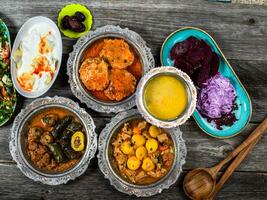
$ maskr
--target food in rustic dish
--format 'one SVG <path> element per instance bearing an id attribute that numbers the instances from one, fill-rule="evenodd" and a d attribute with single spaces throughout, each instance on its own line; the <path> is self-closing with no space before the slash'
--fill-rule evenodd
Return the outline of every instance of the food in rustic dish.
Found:
<path id="1" fill-rule="evenodd" d="M 221 130 L 223 125 L 230 126 L 234 124 L 237 119 L 233 111 L 238 107 L 235 103 L 236 97 L 236 93 L 235 89 L 231 84 L 229 80 L 221 75 L 218 71 L 220 62 L 220 60 L 218 56 L 204 40 L 200 40 L 192 36 L 185 40 L 174 45 L 174 46 L 171 50 L 170 56 L 174 61 L 174 66 L 181 69 L 189 75 L 198 87 L 197 109 L 203 117 L 207 118 L 208 122 L 213 121 L 217 129 Z"/>
<path id="2" fill-rule="evenodd" d="M 20 87 L 26 92 L 42 91 L 50 86 L 54 76 L 58 67 L 59 60 L 61 59 L 60 47 L 56 30 L 49 24 L 45 22 L 40 22 L 33 25 L 29 29 L 22 37 L 21 41 L 18 47 L 15 51 L 13 55 L 13 60 L 15 61 L 16 69 L 16 78 Z"/>
<path id="3" fill-rule="evenodd" d="M 110 72 L 110 83 L 106 89 L 105 88 L 104 93 L 110 100 L 114 100 L 119 101 L 123 99 L 131 94 L 135 91 L 136 82 L 137 82 L 135 77 L 129 72 L 126 70 L 115 69 L 111 69 Z"/>
<path id="4" fill-rule="evenodd" d="M 114 38 L 107 38 L 98 40 L 91 45 L 86 51 L 84 55 L 83 61 L 80 67 L 79 71 L 80 79 L 83 84 L 86 88 L 89 91 L 97 98 L 101 100 L 108 101 L 120 101 L 128 97 L 134 93 L 136 87 L 137 81 L 141 78 L 142 74 L 142 67 L 140 59 L 133 48 L 123 39 Z"/>
<path id="5" fill-rule="evenodd" d="M 170 120 L 174 119 L 183 113 L 186 108 L 187 104 L 188 97 L 187 93 L 186 88 L 183 82 L 176 77 L 172 75 L 161 74 L 155 77 L 148 81 L 147 85 L 145 86 L 144 95 L 144 102 L 145 106 L 150 113 L 157 118 L 164 120 Z"/>
<path id="6" fill-rule="evenodd" d="M 79 11 L 77 11 L 73 16 L 65 15 L 62 20 L 61 22 L 61 26 L 63 30 L 69 29 L 70 30 L 76 32 L 84 32 L 85 30 L 86 29 L 84 24 L 83 23 L 86 19 L 85 15 L 81 12 Z"/>
<path id="7" fill-rule="evenodd" d="M 10 118 L 13 113 L 16 101 L 16 95 L 15 91 L 10 75 L 10 50 L 8 38 L 7 33 L 5 33 L 5 30 L 1 28 L 0 31 L 0 126 L 4 123 Z"/>
<path id="8" fill-rule="evenodd" d="M 197 110 L 210 121 L 214 121 L 216 125 L 217 129 L 223 129 L 220 127 L 224 125 L 231 126 L 237 120 L 235 115 L 233 112 L 237 106 L 235 102 L 236 98 L 236 92 L 233 86 L 228 79 L 223 77 L 219 72 L 215 75 L 202 84 L 201 90 L 199 91 L 197 105 Z"/>
<path id="9" fill-rule="evenodd" d="M 101 57 L 108 61 L 112 68 L 124 69 L 131 65 L 133 63 L 134 59 L 134 55 L 131 51 L 129 45 L 124 40 L 118 39 L 110 40 L 112 39 L 105 39 L 104 42 L 102 50 L 100 52 L 100 57 Z"/>
<path id="10" fill-rule="evenodd" d="M 115 164 L 122 176 L 126 178 L 131 182 L 135 184 L 142 185 L 150 184 L 155 182 L 159 180 L 165 176 L 169 171 L 173 163 L 174 157 L 174 149 L 173 142 L 171 138 L 165 130 L 161 129 L 149 124 L 143 120 L 134 120 L 124 123 L 122 128 L 118 132 L 112 142 L 113 150 L 112 154 Z"/>
<path id="11" fill-rule="evenodd" d="M 88 90 L 92 90 L 99 91 L 103 90 L 108 86 L 109 82 L 108 64 L 103 60 L 98 58 L 86 58 L 88 59 L 84 60 L 81 66 L 79 71 L 80 73 L 80 77 L 83 83 Z"/>
<path id="12" fill-rule="evenodd" d="M 174 66 L 180 69 L 189 75 L 192 80 L 193 80 L 194 84 L 200 87 L 202 83 L 206 81 L 209 78 L 217 74 L 219 66 L 220 61 L 218 56 L 204 40 L 200 40 L 192 36 L 183 41 L 176 43 L 171 50 L 170 54 L 170 58 L 174 60 Z"/>
<path id="13" fill-rule="evenodd" d="M 43 111 L 42 111 L 34 116 L 29 123 L 25 141 L 26 143 L 26 151 L 30 159 L 34 165 L 41 169 L 45 171 L 52 172 L 61 172 L 71 168 L 79 161 L 83 154 L 86 144 L 86 138 L 85 138 L 83 125 L 81 124 L 77 117 L 73 115 L 70 111 L 62 108 L 49 108 Z"/>

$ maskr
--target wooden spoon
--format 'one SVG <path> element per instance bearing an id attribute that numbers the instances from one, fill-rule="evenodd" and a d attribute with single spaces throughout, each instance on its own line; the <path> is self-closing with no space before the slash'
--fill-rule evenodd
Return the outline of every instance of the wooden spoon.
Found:
<path id="1" fill-rule="evenodd" d="M 184 180 L 183 185 L 184 191 L 186 195 L 190 198 L 194 200 L 198 200 L 207 199 L 214 192 L 216 184 L 216 178 L 217 174 L 222 167 L 231 160 L 235 157 L 245 148 L 253 142 L 263 134 L 264 134 L 266 129 L 267 129 L 267 118 L 265 118 L 265 120 L 251 133 L 247 139 L 232 152 L 223 160 L 218 164 L 211 168 L 198 168 L 191 171 L 187 174 Z"/>
<path id="2" fill-rule="evenodd" d="M 260 135 L 259 137 L 256 141 L 252 143 L 238 154 L 231 164 L 229 166 L 216 185 L 215 188 L 214 192 L 211 194 L 208 200 L 212 200 L 221 189 L 226 181 L 230 178 L 232 174 L 235 170 L 241 163 L 244 159 L 252 150 L 260 139 L 261 137 Z"/>

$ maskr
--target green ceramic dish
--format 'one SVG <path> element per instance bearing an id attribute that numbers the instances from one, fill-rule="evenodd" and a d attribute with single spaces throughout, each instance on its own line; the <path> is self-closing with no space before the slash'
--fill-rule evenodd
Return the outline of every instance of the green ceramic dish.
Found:
<path id="1" fill-rule="evenodd" d="M 91 30 L 93 19 L 91 12 L 84 6 L 80 4 L 68 4 L 70 5 L 66 5 L 59 13 L 57 22 L 60 30 L 64 35 L 70 38 L 78 38 L 84 35 Z M 81 12 L 85 15 L 86 19 L 83 23 L 84 24 L 86 28 L 84 32 L 80 33 L 75 32 L 70 30 L 63 30 L 61 24 L 61 22 L 64 16 L 69 15 L 69 16 L 73 16 L 77 11 Z"/>
<path id="2" fill-rule="evenodd" d="M 5 23 L 0 19 L 0 72 L 0 127 L 4 125 L 11 117 L 15 109 L 17 99 L 16 98 L 16 91 L 14 87 L 11 79 L 10 70 L 10 55 L 11 45 L 9 32 L 7 27 Z"/>
<path id="3" fill-rule="evenodd" d="M 206 118 L 202 117 L 200 113 L 196 109 L 193 115 L 194 119 L 202 130 L 208 134 L 214 137 L 221 138 L 227 138 L 232 137 L 236 135 L 242 131 L 248 123 L 251 117 L 252 111 L 251 101 L 249 96 L 247 92 L 228 61 L 213 38 L 206 32 L 200 29 L 192 27 L 184 27 L 174 32 L 169 36 L 167 38 L 163 44 L 161 50 L 161 55 L 160 55 L 162 66 L 174 66 L 174 61 L 170 57 L 170 52 L 172 48 L 176 43 L 184 40 L 191 36 L 193 36 L 199 39 L 203 39 L 205 42 L 211 46 L 212 50 L 218 54 L 220 58 L 219 72 L 225 77 L 228 78 L 236 90 L 237 98 L 235 102 L 239 108 L 233 112 L 236 114 L 237 121 L 231 126 L 223 126 L 222 130 L 218 130 L 212 122 L 208 122 Z"/>

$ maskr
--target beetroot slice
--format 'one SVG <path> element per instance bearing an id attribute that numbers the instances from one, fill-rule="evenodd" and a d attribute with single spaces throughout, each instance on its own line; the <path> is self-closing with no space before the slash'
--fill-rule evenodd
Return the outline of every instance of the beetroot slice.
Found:
<path id="1" fill-rule="evenodd" d="M 206 45 L 203 49 L 203 50 L 205 54 L 205 56 L 203 60 L 203 64 L 205 65 L 211 62 L 213 53 L 210 47 L 210 45 L 209 47 L 206 43 Z"/>
<path id="2" fill-rule="evenodd" d="M 198 39 L 192 36 L 191 36 L 187 39 L 189 44 L 190 44 L 189 47 L 190 50 L 197 48 L 199 48 L 200 44 L 201 46 L 201 41 Z"/>
<path id="3" fill-rule="evenodd" d="M 175 46 L 171 49 L 170 56 L 174 61 L 174 66 L 180 69 L 189 75 L 193 81 L 197 86 L 201 87 L 204 82 L 212 76 L 217 74 L 219 66 L 219 58 L 217 54 L 213 52 L 211 47 L 204 40 L 200 40 L 192 36 L 191 36 L 185 40 L 174 45 Z"/>
<path id="4" fill-rule="evenodd" d="M 185 60 L 181 58 L 176 60 L 175 59 L 174 66 L 175 66 L 179 69 L 180 69 L 189 75 L 190 75 L 190 69 L 192 69 L 192 65 L 188 62 Z"/>
<path id="5" fill-rule="evenodd" d="M 190 50 L 187 54 L 187 57 L 189 61 L 195 63 L 199 61 L 204 59 L 205 53 L 200 49 L 195 49 L 191 51 Z"/>
<path id="6" fill-rule="evenodd" d="M 214 52 L 212 54 L 212 59 L 210 63 L 211 68 L 210 72 L 210 76 L 213 76 L 217 74 L 218 73 L 219 63 L 220 63 L 218 55 Z"/>
<path id="7" fill-rule="evenodd" d="M 185 40 L 176 44 L 175 45 L 171 50 L 170 57 L 173 59 L 175 59 L 182 56 L 187 52 L 189 47 L 189 43 L 188 40 Z"/>
<path id="8" fill-rule="evenodd" d="M 211 65 L 206 65 L 202 67 L 198 70 L 197 80 L 196 78 L 196 83 L 200 88 L 202 84 L 203 83 L 209 78 L 210 66 Z"/>

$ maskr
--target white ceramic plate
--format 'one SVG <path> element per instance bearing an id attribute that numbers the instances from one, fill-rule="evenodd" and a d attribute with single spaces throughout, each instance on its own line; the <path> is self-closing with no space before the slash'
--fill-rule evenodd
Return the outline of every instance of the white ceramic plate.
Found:
<path id="1" fill-rule="evenodd" d="M 11 55 L 11 72 L 12 80 L 16 89 L 22 96 L 30 98 L 35 98 L 40 96 L 47 92 L 53 84 L 56 79 L 57 76 L 60 68 L 62 56 L 62 40 L 60 32 L 57 26 L 53 21 L 46 17 L 41 16 L 37 16 L 32 18 L 31 18 L 23 24 L 18 33 L 14 42 Z M 55 34 L 56 40 L 58 43 L 58 50 L 57 55 L 58 53 L 56 69 L 52 80 L 48 86 L 40 90 L 35 91 L 31 92 L 27 92 L 21 88 L 21 87 L 17 80 L 16 68 L 16 64 L 14 60 L 14 56 L 13 55 L 19 46 L 23 38 L 28 32 L 30 28 L 39 23 L 44 23 L 48 25 Z"/>

